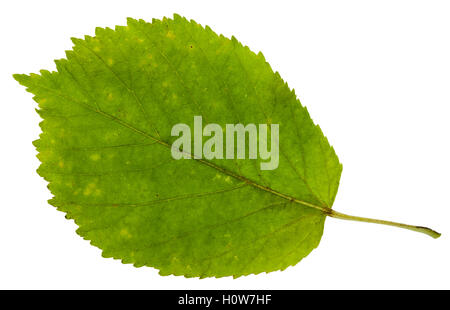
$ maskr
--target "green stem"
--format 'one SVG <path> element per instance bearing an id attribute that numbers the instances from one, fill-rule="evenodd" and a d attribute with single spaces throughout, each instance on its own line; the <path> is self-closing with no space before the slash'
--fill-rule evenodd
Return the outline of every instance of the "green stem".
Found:
<path id="1" fill-rule="evenodd" d="M 331 217 L 346 220 L 363 222 L 379 224 L 392 226 L 410 230 L 426 234 L 434 238 L 440 238 L 441 234 L 427 227 L 411 225 L 394 222 L 390 221 L 374 219 L 355 216 L 348 215 L 330 209 L 326 214 Z"/>

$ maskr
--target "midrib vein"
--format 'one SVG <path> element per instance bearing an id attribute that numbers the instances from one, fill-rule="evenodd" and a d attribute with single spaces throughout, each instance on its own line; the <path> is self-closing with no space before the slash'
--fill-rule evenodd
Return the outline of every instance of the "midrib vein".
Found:
<path id="1" fill-rule="evenodd" d="M 189 152 L 177 150 L 177 151 L 187 155 L 195 161 L 215 169 L 223 173 L 261 190 L 293 202 L 321 211 L 326 214 L 330 214 L 331 209 L 327 206 L 321 206 L 310 203 L 280 192 L 273 189 L 267 186 L 262 185 L 241 175 L 235 173 L 225 168 L 219 166 L 209 161 L 197 157 Z M 42 85 L 34 85 L 37 87 L 42 88 L 51 93 L 66 100 L 70 101 L 90 111 L 98 114 L 110 120 L 151 140 L 169 149 L 172 149 L 171 144 L 155 137 L 114 116 L 99 109 L 95 109 L 87 104 L 78 101 L 68 96 L 62 94 Z"/>

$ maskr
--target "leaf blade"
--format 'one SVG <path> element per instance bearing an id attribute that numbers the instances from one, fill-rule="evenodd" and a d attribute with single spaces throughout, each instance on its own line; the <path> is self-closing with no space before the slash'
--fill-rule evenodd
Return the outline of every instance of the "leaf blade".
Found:
<path id="1" fill-rule="evenodd" d="M 318 245 L 322 233 L 325 214 L 299 202 L 330 209 L 336 194 L 342 167 L 325 137 L 278 74 L 274 73 L 261 54 L 256 55 L 233 38 L 229 40 L 180 17 L 173 18 L 151 23 L 129 19 L 127 27 L 116 27 L 115 31 L 97 28 L 95 37 L 87 37 L 83 40 L 75 39 L 73 51 L 67 53 L 67 60 L 56 61 L 58 72 L 41 71 L 41 75 L 15 75 L 17 80 L 35 94 L 40 107 L 43 133 L 36 144 L 42 164 L 38 172 L 47 180 L 54 197 L 51 202 L 79 225 L 78 233 L 103 250 L 104 256 L 112 256 L 134 264 L 154 266 L 164 274 L 182 274 L 186 276 L 235 276 L 283 269 L 296 263 Z M 202 115 L 206 121 L 220 124 L 233 123 L 280 123 L 281 167 L 272 171 L 258 171 L 259 161 L 217 160 L 170 160 L 168 150 L 173 140 L 169 129 L 176 123 L 188 123 L 193 115 Z M 197 227 L 211 227 L 193 234 Z M 171 199 L 171 197 L 190 197 L 190 199 Z M 204 194 L 216 192 L 220 197 Z"/>

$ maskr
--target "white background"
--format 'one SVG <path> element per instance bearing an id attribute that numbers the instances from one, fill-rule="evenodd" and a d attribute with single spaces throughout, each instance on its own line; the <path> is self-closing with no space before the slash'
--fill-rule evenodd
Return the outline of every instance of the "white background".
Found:
<path id="1" fill-rule="evenodd" d="M 412 289 L 450 288 L 450 208 L 449 201 L 450 145 L 450 1 L 207 1 L 79 1 L 2 1 L 0 5 L 1 152 L 0 239 L 0 288 L 85 289 L 133 288 L 160 289 Z M 32 142 L 40 133 L 39 118 L 34 109 L 38 106 L 10 75 L 56 68 L 52 60 L 64 57 L 64 51 L 72 47 L 70 38 L 93 34 L 96 26 L 102 27 L 126 24 L 126 17 L 150 19 L 171 16 L 175 11 L 229 37 L 234 35 L 255 52 L 262 51 L 271 65 L 296 91 L 302 103 L 307 106 L 315 122 L 319 123 L 335 149 L 344 167 L 334 209 L 345 213 L 429 226 L 441 232 L 442 238 L 435 240 L 418 233 L 383 226 L 328 219 L 320 246 L 299 264 L 284 271 L 232 279 L 188 279 L 173 276 L 162 277 L 152 268 L 135 268 L 115 260 L 102 258 L 98 249 L 75 234 L 76 225 L 46 202 L 51 196 L 44 181 L 35 171 L 39 165 Z"/>

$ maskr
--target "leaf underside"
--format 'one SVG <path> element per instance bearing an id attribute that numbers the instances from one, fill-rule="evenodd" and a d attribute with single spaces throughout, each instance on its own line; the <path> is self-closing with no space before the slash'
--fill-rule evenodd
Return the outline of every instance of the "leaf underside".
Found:
<path id="1" fill-rule="evenodd" d="M 14 75 L 15 79 L 27 88 L 39 105 L 42 133 L 35 143 L 41 164 L 37 172 L 49 182 L 48 186 L 54 196 L 49 202 L 79 226 L 77 233 L 101 249 L 104 257 L 113 257 L 136 266 L 150 266 L 159 269 L 162 275 L 183 275 L 187 277 L 210 277 L 237 276 L 282 270 L 297 263 L 319 245 L 326 215 L 308 204 L 330 209 L 337 192 L 342 167 L 332 147 L 286 83 L 271 68 L 261 53 L 255 54 L 236 40 L 217 35 L 209 28 L 175 15 L 173 19 L 154 20 L 149 23 L 128 18 L 128 25 L 109 29 L 97 28 L 94 37 L 73 40 L 73 50 L 65 52 L 67 59 L 56 60 L 57 72 L 42 71 L 38 74 Z M 231 124 L 280 124 L 280 152 L 279 167 L 274 170 L 260 170 L 260 159 L 173 160 L 169 147 L 177 137 L 170 136 L 172 125 L 185 123 L 192 127 L 194 115 L 202 115 L 204 123 Z"/>

